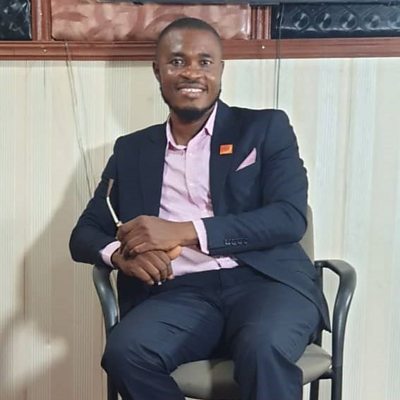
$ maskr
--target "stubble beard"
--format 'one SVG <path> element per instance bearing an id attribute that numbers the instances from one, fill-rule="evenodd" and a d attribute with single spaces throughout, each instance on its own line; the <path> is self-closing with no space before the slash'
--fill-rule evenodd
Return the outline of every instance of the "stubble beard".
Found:
<path id="1" fill-rule="evenodd" d="M 210 111 L 215 105 L 219 99 L 221 92 L 221 87 L 218 93 L 209 106 L 202 108 L 191 107 L 181 108 L 172 105 L 164 95 L 162 87 L 160 88 L 161 95 L 164 101 L 168 106 L 170 110 L 174 112 L 177 117 L 184 123 L 189 123 L 194 122 L 200 119 Z"/>

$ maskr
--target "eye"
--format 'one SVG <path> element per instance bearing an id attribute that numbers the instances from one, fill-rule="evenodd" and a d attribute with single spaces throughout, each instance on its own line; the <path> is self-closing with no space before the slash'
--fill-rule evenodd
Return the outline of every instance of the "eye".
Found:
<path id="1" fill-rule="evenodd" d="M 184 62 L 182 58 L 173 58 L 170 62 L 171 65 L 175 67 L 179 67 L 184 65 Z"/>
<path id="2" fill-rule="evenodd" d="M 209 66 L 213 64 L 213 61 L 210 59 L 203 59 L 200 61 L 200 65 L 203 66 Z"/>

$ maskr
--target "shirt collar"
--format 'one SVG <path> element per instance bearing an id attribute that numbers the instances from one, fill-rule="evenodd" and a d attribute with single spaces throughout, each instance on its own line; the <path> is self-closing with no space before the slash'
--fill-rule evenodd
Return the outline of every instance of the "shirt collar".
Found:
<path id="1" fill-rule="evenodd" d="M 203 128 L 199 131 L 197 135 L 208 134 L 206 135 L 212 136 L 215 122 L 216 115 L 218 104 L 216 103 L 213 110 Z M 187 147 L 185 146 L 176 144 L 175 140 L 172 134 L 170 122 L 170 118 L 168 118 L 166 126 L 167 148 L 184 149 Z"/>

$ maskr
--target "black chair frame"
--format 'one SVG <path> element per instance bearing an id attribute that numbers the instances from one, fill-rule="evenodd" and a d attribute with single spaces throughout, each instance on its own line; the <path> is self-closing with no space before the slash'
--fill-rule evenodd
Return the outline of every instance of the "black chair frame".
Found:
<path id="1" fill-rule="evenodd" d="M 342 400 L 343 366 L 344 345 L 345 331 L 348 313 L 356 285 L 356 273 L 353 267 L 345 261 L 339 260 L 319 260 L 314 263 L 320 277 L 319 281 L 322 288 L 324 270 L 330 270 L 338 276 L 339 282 L 333 309 L 332 318 L 332 348 L 330 353 L 332 357 L 332 363 L 330 369 L 310 384 L 310 400 L 318 400 L 319 396 L 319 380 L 324 379 L 331 379 L 331 400 Z M 117 300 L 117 296 L 111 283 L 110 276 L 112 270 L 104 265 L 95 265 L 93 269 L 93 278 L 96 290 L 100 301 L 104 319 L 105 330 L 107 339 L 109 334 L 119 321 L 119 313 Z M 118 400 L 117 391 L 109 377 L 107 382 L 108 390 L 108 400 Z M 315 344 L 321 345 L 322 339 L 322 330 L 315 341 Z"/>

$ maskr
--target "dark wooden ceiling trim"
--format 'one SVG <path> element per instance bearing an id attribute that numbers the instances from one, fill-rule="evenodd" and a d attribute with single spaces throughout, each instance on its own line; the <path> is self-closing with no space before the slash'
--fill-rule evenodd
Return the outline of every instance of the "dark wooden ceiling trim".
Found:
<path id="1" fill-rule="evenodd" d="M 354 38 L 332 39 L 300 39 L 270 40 L 271 9 L 267 7 L 254 7 L 251 13 L 251 40 L 224 40 L 225 59 L 264 59 L 287 58 L 334 58 L 343 57 L 347 58 L 360 57 L 400 57 L 400 37 L 394 38 Z M 0 59 L 29 60 L 140 60 L 152 60 L 154 55 L 154 42 L 59 42 L 51 40 L 51 0 L 32 0 L 32 19 L 33 23 L 32 32 L 33 42 L 0 41 Z"/>
<path id="2" fill-rule="evenodd" d="M 274 40 L 281 58 L 339 58 L 343 57 L 348 58 L 371 57 L 400 57 L 400 37 L 386 38 L 364 38 L 308 39 L 289 39 L 278 41 Z"/>
<path id="3" fill-rule="evenodd" d="M 252 40 L 242 44 L 242 41 L 224 41 L 225 55 L 227 59 L 243 59 L 250 58 L 260 59 L 289 58 L 346 58 L 369 57 L 400 57 L 400 37 L 394 37 L 390 38 L 351 38 L 329 39 L 293 39 L 271 40 Z"/>
<path id="4" fill-rule="evenodd" d="M 312 39 L 260 40 L 224 40 L 224 53 L 225 59 L 264 59 L 287 58 L 336 58 L 341 57 L 345 58 L 364 57 L 400 57 L 400 38 L 359 38 L 349 39 Z M 30 42 L 0 41 L 0 59 L 29 60 L 64 60 L 68 59 L 83 60 L 153 60 L 155 46 L 153 42 L 116 42 L 112 43 L 94 42 L 58 42 L 52 41 Z"/>

